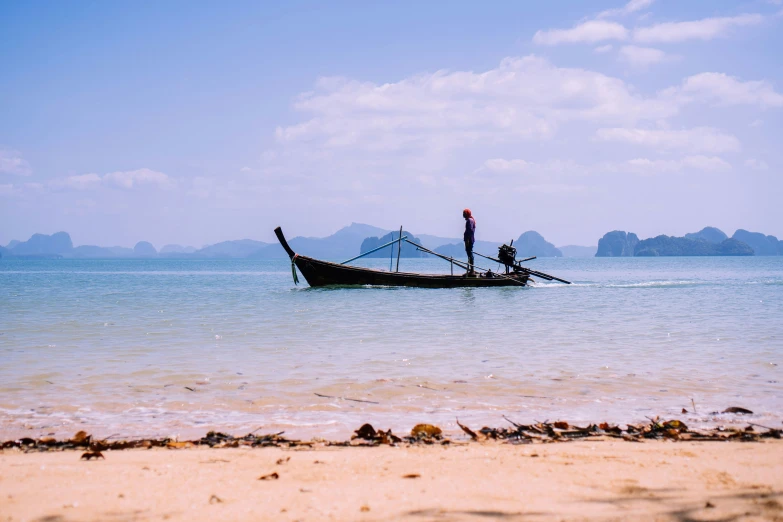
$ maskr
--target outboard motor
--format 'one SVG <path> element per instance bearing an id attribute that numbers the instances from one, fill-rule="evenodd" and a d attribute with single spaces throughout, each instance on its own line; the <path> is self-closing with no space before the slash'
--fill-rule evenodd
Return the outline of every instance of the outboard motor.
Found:
<path id="1" fill-rule="evenodd" d="M 508 269 L 516 266 L 516 248 L 513 247 L 513 239 L 510 245 L 503 244 L 499 247 L 498 254 L 498 260 L 502 262 L 506 267 L 506 271 L 508 274 Z"/>

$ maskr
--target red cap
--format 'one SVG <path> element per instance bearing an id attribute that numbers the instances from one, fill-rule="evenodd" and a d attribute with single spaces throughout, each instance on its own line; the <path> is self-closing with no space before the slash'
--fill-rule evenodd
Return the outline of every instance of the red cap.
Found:
<path id="1" fill-rule="evenodd" d="M 463 217 L 468 218 L 472 216 L 471 210 L 469 208 L 465 208 L 463 211 Z"/>

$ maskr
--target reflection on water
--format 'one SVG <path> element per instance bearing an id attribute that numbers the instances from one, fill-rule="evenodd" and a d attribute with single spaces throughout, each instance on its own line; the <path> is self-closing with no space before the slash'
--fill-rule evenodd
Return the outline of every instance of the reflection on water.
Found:
<path id="1" fill-rule="evenodd" d="M 283 429 L 293 436 L 321 435 L 343 437 L 364 421 L 403 430 L 420 421 L 437 422 L 449 430 L 457 417 L 472 424 L 502 425 L 504 414 L 516 420 L 638 421 L 649 415 L 677 416 L 695 400 L 698 411 L 683 417 L 693 423 L 732 423 L 732 419 L 709 414 L 733 405 L 756 410 L 755 422 L 779 424 L 783 403 L 783 291 L 783 258 L 661 258 L 657 259 L 536 259 L 531 266 L 573 281 L 574 285 L 538 282 L 533 288 L 461 289 L 352 288 L 314 289 L 292 285 L 289 261 L 187 260 L 91 260 L 0 261 L 0 438 L 52 433 L 65 436 L 82 427 L 98 435 L 143 435 L 200 434 L 209 427 L 234 430 Z M 408 271 L 448 273 L 449 265 L 436 260 L 403 259 L 400 266 Z M 387 269 L 383 260 L 362 260 L 364 265 Z"/>

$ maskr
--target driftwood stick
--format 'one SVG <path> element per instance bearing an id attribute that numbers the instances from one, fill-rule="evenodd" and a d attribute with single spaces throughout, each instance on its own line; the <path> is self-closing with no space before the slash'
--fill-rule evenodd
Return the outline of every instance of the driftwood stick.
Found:
<path id="1" fill-rule="evenodd" d="M 375 404 L 379 404 L 379 402 L 372 401 L 366 400 L 356 399 L 344 397 L 333 396 L 325 395 L 317 393 L 313 393 L 317 396 L 324 398 L 337 399 L 356 402 L 365 403 Z"/>
<path id="2" fill-rule="evenodd" d="M 764 428 L 768 430 L 775 431 L 781 431 L 780 429 L 772 428 L 762 425 L 754 423 L 749 423 L 749 425 Z"/>
<path id="3" fill-rule="evenodd" d="M 503 418 L 507 421 L 513 425 L 518 429 L 522 429 L 523 427 L 523 426 L 511 420 L 504 415 Z"/>

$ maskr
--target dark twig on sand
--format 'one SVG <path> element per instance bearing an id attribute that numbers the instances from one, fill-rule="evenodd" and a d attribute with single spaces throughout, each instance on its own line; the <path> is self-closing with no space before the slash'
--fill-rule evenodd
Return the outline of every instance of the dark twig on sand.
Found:
<path id="1" fill-rule="evenodd" d="M 325 395 L 317 393 L 314 393 L 316 396 L 324 398 L 337 399 L 355 402 L 374 404 L 379 404 L 379 402 L 372 401 L 366 400 L 356 399 L 344 397 L 333 396 Z"/>

